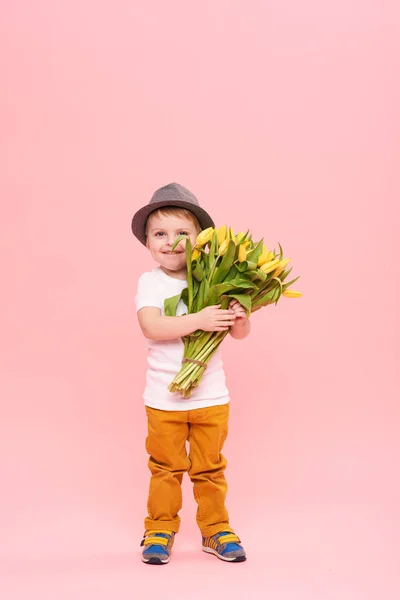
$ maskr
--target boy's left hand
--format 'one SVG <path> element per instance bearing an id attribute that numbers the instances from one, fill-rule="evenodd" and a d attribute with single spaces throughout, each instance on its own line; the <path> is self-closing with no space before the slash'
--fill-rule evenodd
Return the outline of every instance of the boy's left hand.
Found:
<path id="1" fill-rule="evenodd" d="M 246 311 L 240 303 L 236 300 L 232 300 L 229 305 L 232 310 L 234 311 L 235 315 L 235 325 L 233 326 L 240 326 L 244 324 L 248 321 L 248 317 Z"/>

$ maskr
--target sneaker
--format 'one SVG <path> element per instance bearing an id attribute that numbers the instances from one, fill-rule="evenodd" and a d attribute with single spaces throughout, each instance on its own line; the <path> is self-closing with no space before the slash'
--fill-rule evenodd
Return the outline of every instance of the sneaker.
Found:
<path id="1" fill-rule="evenodd" d="M 142 561 L 148 564 L 165 564 L 169 562 L 171 550 L 173 543 L 175 533 L 171 531 L 152 530 L 145 532 L 141 545 L 145 547 L 142 553 Z"/>
<path id="2" fill-rule="evenodd" d="M 246 555 L 240 540 L 233 532 L 227 531 L 223 532 L 219 532 L 213 536 L 209 537 L 202 537 L 203 543 L 202 548 L 205 552 L 213 554 L 224 561 L 233 562 L 242 562 L 246 560 Z"/>

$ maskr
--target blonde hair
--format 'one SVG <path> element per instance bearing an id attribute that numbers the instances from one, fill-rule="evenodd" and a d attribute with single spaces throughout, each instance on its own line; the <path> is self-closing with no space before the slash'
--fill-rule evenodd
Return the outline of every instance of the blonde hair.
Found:
<path id="1" fill-rule="evenodd" d="M 146 223 L 145 234 L 147 236 L 148 225 L 151 217 L 153 216 L 168 217 L 175 216 L 179 218 L 185 218 L 192 222 L 197 229 L 197 233 L 201 231 L 201 227 L 199 222 L 196 216 L 189 210 L 184 208 L 176 207 L 170 206 L 172 207 L 167 206 L 158 209 L 152 212 L 149 216 Z"/>

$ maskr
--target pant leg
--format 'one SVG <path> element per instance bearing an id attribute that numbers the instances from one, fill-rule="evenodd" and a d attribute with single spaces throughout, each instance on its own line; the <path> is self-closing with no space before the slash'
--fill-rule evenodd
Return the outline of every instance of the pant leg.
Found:
<path id="1" fill-rule="evenodd" d="M 182 495 L 181 486 L 183 473 L 189 469 L 190 463 L 186 450 L 185 444 L 188 438 L 189 429 L 188 418 L 188 411 L 164 411 L 146 407 L 148 422 L 148 435 L 146 441 L 146 449 L 150 456 L 148 465 L 151 473 L 148 501 L 148 516 L 145 520 L 145 530 L 161 529 L 179 532 L 180 518 L 178 514 L 182 506 Z"/>
<path id="2" fill-rule="evenodd" d="M 227 488 L 224 472 L 227 462 L 221 451 L 228 432 L 229 404 L 189 411 L 189 420 L 190 424 L 189 433 L 190 452 L 189 457 L 191 464 L 189 470 L 189 474 L 194 487 L 194 496 L 198 505 L 197 514 L 197 522 L 203 536 L 211 536 L 222 530 L 233 531 L 229 525 L 229 518 L 225 503 Z"/>

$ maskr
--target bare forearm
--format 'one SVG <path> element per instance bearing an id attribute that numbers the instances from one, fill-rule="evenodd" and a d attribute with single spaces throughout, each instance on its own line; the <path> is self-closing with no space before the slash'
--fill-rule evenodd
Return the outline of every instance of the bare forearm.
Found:
<path id="1" fill-rule="evenodd" d="M 229 332 L 231 336 L 235 339 L 244 339 L 250 332 L 251 327 L 249 319 L 245 319 L 247 320 L 242 323 L 237 323 L 230 328 Z"/>
<path id="2" fill-rule="evenodd" d="M 152 323 L 147 325 L 144 334 L 149 339 L 163 341 L 175 339 L 191 334 L 198 329 L 197 320 L 198 322 L 197 313 L 177 317 L 163 316 L 159 316 L 152 321 Z"/>

